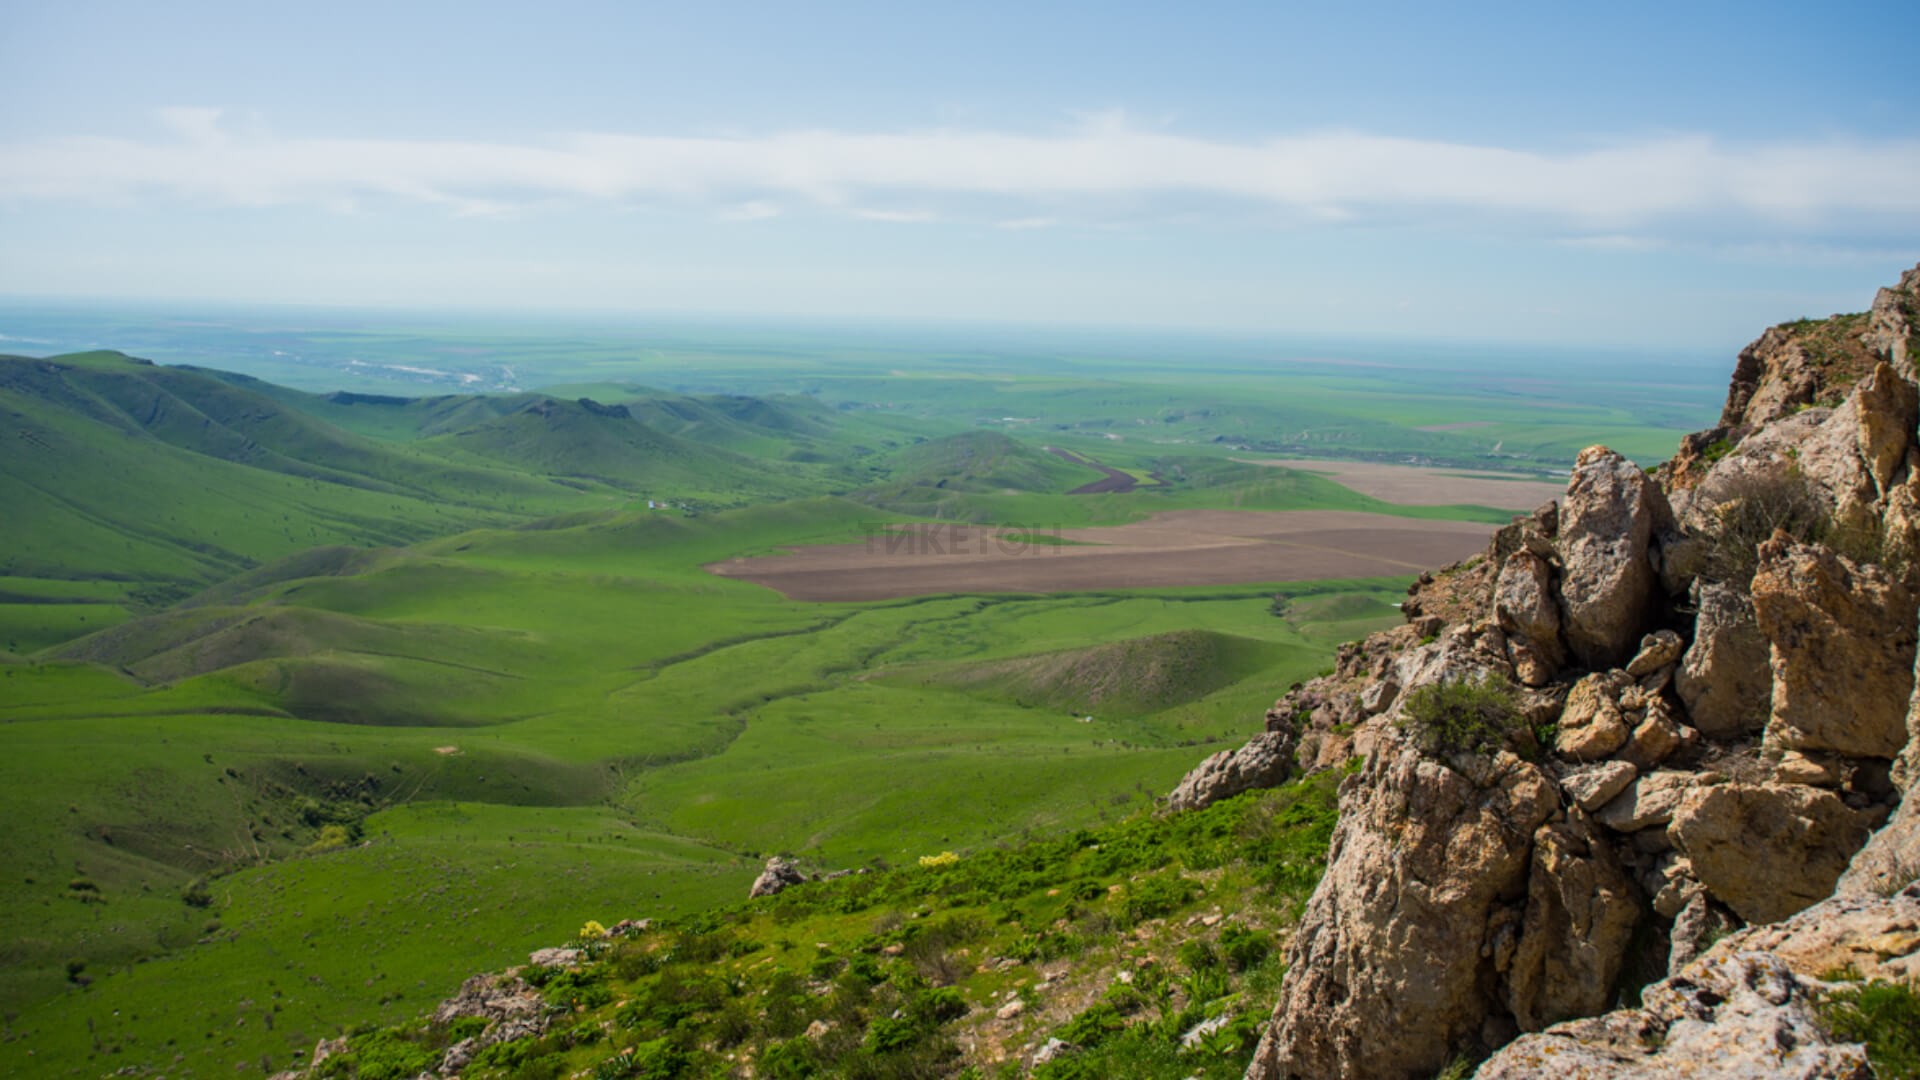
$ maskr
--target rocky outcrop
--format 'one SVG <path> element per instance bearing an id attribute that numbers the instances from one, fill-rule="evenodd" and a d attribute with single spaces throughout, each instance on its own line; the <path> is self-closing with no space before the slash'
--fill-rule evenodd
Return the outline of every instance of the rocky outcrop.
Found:
<path id="1" fill-rule="evenodd" d="M 1765 733 L 1770 747 L 1892 759 L 1907 744 L 1906 712 L 1914 688 L 1915 594 L 1878 566 L 1860 565 L 1819 545 L 1795 543 L 1781 534 L 1760 547 L 1760 565 L 1753 582 L 1753 601 L 1761 630 L 1770 643 L 1773 684 L 1771 716 Z"/>
<path id="2" fill-rule="evenodd" d="M 1863 1047 L 1838 1042 L 1826 1033 L 1813 1008 L 1813 991 L 1783 961 L 1763 953 L 1707 957 L 1688 966 L 1681 974 L 1644 992 L 1642 1007 L 1562 1024 L 1540 1033 L 1524 1036 L 1499 1051 L 1474 1074 L 1477 1080 L 1665 1080 L 1677 1077 L 1790 1077 L 1806 1080 L 1869 1080 L 1872 1076 Z"/>
<path id="3" fill-rule="evenodd" d="M 1557 549 L 1563 562 L 1560 587 L 1567 643 L 1574 657 L 1590 669 L 1624 664 L 1655 617 L 1661 601 L 1658 579 L 1649 556 L 1654 530 L 1671 516 L 1663 494 L 1637 466 L 1606 447 L 1584 449 L 1576 461 L 1567 495 L 1560 509 Z"/>
<path id="4" fill-rule="evenodd" d="M 1915 331 L 1920 325 L 1920 266 L 1904 273 L 1897 285 L 1879 290 L 1869 313 L 1863 343 L 1876 354 L 1890 362 L 1904 378 L 1920 384 L 1920 334 Z"/>
<path id="5" fill-rule="evenodd" d="M 1820 980 L 1842 970 L 1867 980 L 1911 981 L 1920 978 L 1920 887 L 1890 897 L 1829 899 L 1779 923 L 1731 933 L 1668 979 L 1644 990 L 1641 1007 L 1562 1024 L 1516 1040 L 1489 1059 L 1475 1075 L 1480 1080 L 1514 1080 L 1545 1076 L 1614 1080 L 1677 1077 L 1803 1077 L 1866 1078 L 1872 1076 L 1863 1048 L 1835 1040 L 1815 1014 L 1815 1001 L 1828 986 Z"/>
<path id="6" fill-rule="evenodd" d="M 811 880 L 796 863 L 778 856 L 769 857 L 763 870 L 750 887 L 749 899 L 775 895 L 788 888 Z"/>
<path id="7" fill-rule="evenodd" d="M 1566 660 L 1566 651 L 1560 636 L 1562 618 L 1553 587 L 1553 571 L 1546 559 L 1531 551 L 1521 550 L 1506 558 L 1495 584 L 1494 609 L 1498 625 L 1506 635 L 1509 657 L 1522 684 L 1537 687 L 1548 683 Z"/>
<path id="8" fill-rule="evenodd" d="M 1637 890 L 1605 838 L 1596 836 L 1591 826 L 1579 819 L 1543 826 L 1535 833 L 1524 921 L 1506 979 L 1508 1006 L 1521 1030 L 1535 1030 L 1565 1019 L 1592 1015 L 1607 1008 L 1641 910 Z"/>
<path id="9" fill-rule="evenodd" d="M 1482 1030 L 1500 992 L 1498 964 L 1485 947 L 1496 933 L 1507 938 L 1508 963 L 1519 931 L 1515 902 L 1525 895 L 1534 831 L 1559 808 L 1553 784 L 1537 767 L 1506 751 L 1474 763 L 1474 776 L 1424 756 L 1400 737 L 1383 741 L 1361 772 L 1342 784 L 1341 816 L 1332 841 L 1327 874 L 1309 902 L 1289 952 L 1290 973 L 1272 1026 L 1263 1040 L 1250 1075 L 1277 1077 L 1397 1077 L 1429 1074 L 1445 1065 L 1452 1048 L 1485 1038 Z"/>
<path id="10" fill-rule="evenodd" d="M 1415 1077 L 1531 1030 L 1492 1060 L 1481 1076 L 1853 1075 L 1866 1067 L 1858 1047 L 1835 1046 L 1812 1020 L 1809 977 L 1796 952 L 1728 952 L 1717 939 L 1757 942 L 1767 926 L 1801 927 L 1796 913 L 1830 909 L 1832 893 L 1877 900 L 1920 869 L 1920 814 L 1908 789 L 1920 776 L 1920 710 L 1913 709 L 1920 568 L 1920 390 L 1887 349 L 1910 349 L 1920 267 L 1872 316 L 1776 326 L 1742 354 L 1719 428 L 1689 437 L 1653 478 L 1604 446 L 1580 453 L 1564 500 L 1498 531 L 1484 556 L 1419 579 L 1403 608 L 1409 625 L 1343 655 L 1335 676 L 1296 687 L 1281 703 L 1302 727 L 1299 764 L 1312 769 L 1362 755 L 1364 768 L 1345 783 L 1327 870 L 1294 938 L 1279 1003 L 1249 1072 L 1250 1077 Z M 1505 748 L 1478 728 L 1500 708 L 1447 722 L 1427 719 L 1401 730 L 1408 702 L 1436 702 L 1429 689 L 1466 680 L 1506 689 Z M 1638 1010 L 1601 1017 L 1627 964 L 1671 972 Z"/>
<path id="11" fill-rule="evenodd" d="M 1255 788 L 1276 786 L 1291 775 L 1296 738 L 1290 729 L 1278 729 L 1261 733 L 1236 750 L 1217 752 L 1187 774 L 1165 800 L 1166 809 L 1175 811 L 1199 809 Z"/>
<path id="12" fill-rule="evenodd" d="M 1730 739 L 1758 733 L 1764 728 L 1770 707 L 1772 680 L 1767 638 L 1762 634 L 1750 598 L 1735 587 L 1717 582 L 1700 582 L 1694 587 L 1696 612 L 1693 641 L 1675 675 L 1674 686 L 1694 726 L 1707 738 Z"/>
<path id="13" fill-rule="evenodd" d="M 1866 841 L 1872 818 L 1849 807 L 1833 792 L 1799 785 L 1726 783 L 1690 790 L 1674 810 L 1668 833 L 1675 846 L 1690 858 L 1693 875 L 1717 898 L 1750 924 L 1781 920 L 1830 895 L 1851 857 Z"/>

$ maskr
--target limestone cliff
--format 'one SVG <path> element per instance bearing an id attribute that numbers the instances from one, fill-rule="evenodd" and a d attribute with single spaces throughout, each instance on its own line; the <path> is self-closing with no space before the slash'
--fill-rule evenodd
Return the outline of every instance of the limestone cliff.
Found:
<path id="1" fill-rule="evenodd" d="M 1343 649 L 1333 674 L 1292 689 L 1270 712 L 1261 754 L 1290 743 L 1303 771 L 1365 760 L 1345 782 L 1328 866 L 1291 943 L 1288 976 L 1248 1077 L 1422 1077 L 1500 1049 L 1482 1076 L 1867 1075 L 1859 1049 L 1824 1037 L 1808 1009 L 1825 961 L 1852 948 L 1905 978 L 1920 961 L 1920 891 L 1905 890 L 1920 872 L 1920 807 L 1906 795 L 1920 775 L 1920 706 L 1913 691 L 1920 590 L 1919 268 L 1858 315 L 1774 327 L 1741 354 L 1718 427 L 1684 439 L 1675 458 L 1648 472 L 1602 446 L 1579 455 L 1565 498 L 1503 528 L 1484 555 L 1420 579 L 1403 607 L 1409 623 Z M 1205 776 L 1182 788 L 1181 806 L 1207 802 Z M 1638 1008 L 1607 1014 L 1625 995 Z"/>

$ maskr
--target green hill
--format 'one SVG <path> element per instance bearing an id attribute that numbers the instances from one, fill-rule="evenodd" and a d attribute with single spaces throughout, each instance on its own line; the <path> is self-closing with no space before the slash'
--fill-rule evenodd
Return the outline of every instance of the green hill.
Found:
<path id="1" fill-rule="evenodd" d="M 1286 646 L 1202 630 L 1183 630 L 1095 646 L 962 666 L 923 678 L 923 684 L 984 693 L 994 697 L 1074 712 L 1129 715 L 1150 713 L 1200 699 L 1280 661 Z"/>

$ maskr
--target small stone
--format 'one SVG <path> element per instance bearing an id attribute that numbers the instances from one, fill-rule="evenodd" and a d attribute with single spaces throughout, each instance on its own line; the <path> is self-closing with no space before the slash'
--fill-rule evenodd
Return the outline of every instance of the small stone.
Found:
<path id="1" fill-rule="evenodd" d="M 1628 761 L 1610 761 L 1574 770 L 1561 779 L 1561 785 L 1577 806 L 1590 812 L 1599 809 L 1626 788 L 1638 775 L 1638 768 Z"/>
<path id="2" fill-rule="evenodd" d="M 1630 833 L 1669 823 L 1681 800 L 1698 782 L 1694 774 L 1672 770 L 1656 772 L 1640 776 L 1629 784 L 1626 789 L 1595 813 L 1596 820 L 1616 831 Z"/>
<path id="3" fill-rule="evenodd" d="M 1627 742 L 1631 732 L 1618 702 L 1618 695 L 1627 676 L 1620 672 L 1607 672 L 1589 675 L 1581 679 L 1570 692 L 1559 722 L 1555 748 L 1561 756 L 1578 761 L 1594 761 L 1611 755 Z"/>
<path id="4" fill-rule="evenodd" d="M 1025 1002 L 1017 998 L 1001 1006 L 996 1012 L 996 1017 L 1001 1020 L 1010 1020 L 1020 1016 L 1026 1009 Z"/>
<path id="5" fill-rule="evenodd" d="M 1788 751 L 1782 757 L 1774 771 L 1775 782 L 1826 788 L 1836 788 L 1841 786 L 1845 778 L 1845 772 L 1839 760 L 1827 755 L 1812 755 L 1796 751 Z"/>
<path id="6" fill-rule="evenodd" d="M 1648 709 L 1647 718 L 1635 728 L 1627 744 L 1619 753 L 1619 758 L 1643 770 L 1651 769 L 1672 754 L 1680 742 L 1678 726 L 1658 707 Z"/>
<path id="7" fill-rule="evenodd" d="M 1671 630 L 1659 630 L 1642 638 L 1639 651 L 1625 668 L 1627 674 L 1635 678 L 1640 678 L 1678 661 L 1684 648 L 1684 642 L 1678 634 Z"/>

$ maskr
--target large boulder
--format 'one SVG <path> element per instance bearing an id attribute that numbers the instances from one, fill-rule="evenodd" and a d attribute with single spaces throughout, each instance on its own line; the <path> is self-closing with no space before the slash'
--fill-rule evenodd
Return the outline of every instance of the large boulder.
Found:
<path id="1" fill-rule="evenodd" d="M 1544 557 L 1523 549 L 1507 558 L 1496 580 L 1494 598 L 1495 619 L 1506 637 L 1510 660 L 1520 681 L 1534 687 L 1545 685 L 1565 662 L 1566 652 L 1560 636 L 1561 612 L 1553 591 L 1552 569 Z"/>
<path id="2" fill-rule="evenodd" d="M 1764 728 L 1769 710 L 1772 688 L 1769 645 L 1760 628 L 1750 599 L 1731 585 L 1701 581 L 1695 589 L 1697 611 L 1693 640 L 1675 673 L 1674 688 L 1686 708 L 1693 725 L 1707 738 L 1730 739 L 1758 733 Z"/>
<path id="3" fill-rule="evenodd" d="M 1892 759 L 1907 743 L 1906 711 L 1914 686 L 1916 611 L 1914 592 L 1873 564 L 1858 564 L 1820 545 L 1798 543 L 1778 534 L 1760 547 L 1760 565 L 1753 582 L 1753 601 L 1760 629 L 1770 643 L 1773 692 L 1766 741 L 1771 747 Z"/>
<path id="4" fill-rule="evenodd" d="M 1542 826 L 1535 834 L 1526 907 L 1520 937 L 1507 976 L 1507 998 L 1512 1013 L 1521 1030 L 1537 1030 L 1555 1022 L 1604 1012 L 1612 997 L 1641 909 L 1636 887 L 1621 867 L 1609 844 L 1579 820 Z"/>
<path id="5" fill-rule="evenodd" d="M 1691 861 L 1693 877 L 1749 924 L 1782 920 L 1829 896 L 1852 856 L 1867 840 L 1873 817 L 1851 808 L 1831 791 L 1796 785 L 1731 783 L 1703 786 L 1687 792 L 1673 812 L 1667 836 Z"/>
<path id="6" fill-rule="evenodd" d="M 1512 926 L 1511 901 L 1524 894 L 1534 831 L 1558 809 L 1559 793 L 1540 769 L 1507 752 L 1479 761 L 1471 776 L 1419 753 L 1400 735 L 1383 740 L 1362 771 L 1345 782 L 1326 873 L 1310 899 L 1290 947 L 1288 972 L 1272 1022 L 1248 1071 L 1249 1078 L 1313 1077 L 1425 1077 L 1446 1064 L 1457 1048 L 1484 1039 L 1483 1027 L 1506 1015 L 1494 959 L 1484 950 L 1494 922 Z"/>
<path id="7" fill-rule="evenodd" d="M 1252 789 L 1275 786 L 1285 781 L 1292 771 L 1295 737 L 1290 729 L 1282 729 L 1260 732 L 1239 749 L 1215 753 L 1189 772 L 1166 799 L 1166 808 L 1172 811 L 1200 809 Z"/>
<path id="8" fill-rule="evenodd" d="M 1563 563 L 1560 586 L 1567 644 L 1575 658 L 1589 668 L 1615 667 L 1629 660 L 1641 638 L 1657 619 L 1662 598 L 1659 580 L 1648 552 L 1654 532 L 1668 523 L 1671 512 L 1659 487 L 1636 465 L 1604 446 L 1593 446 L 1580 453 L 1560 512 L 1557 544 Z"/>

